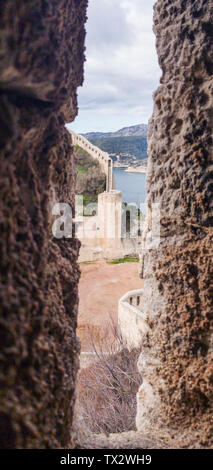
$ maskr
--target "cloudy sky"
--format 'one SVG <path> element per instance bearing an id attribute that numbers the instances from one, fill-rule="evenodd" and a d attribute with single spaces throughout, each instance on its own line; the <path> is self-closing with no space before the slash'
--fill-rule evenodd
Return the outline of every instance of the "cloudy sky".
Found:
<path id="1" fill-rule="evenodd" d="M 78 88 L 79 115 L 70 127 L 78 133 L 93 131 L 114 131 L 126 126 L 142 123 L 147 123 L 153 109 L 152 93 L 158 85 L 161 73 L 158 64 L 155 46 L 155 37 L 152 31 L 152 24 L 153 6 L 156 0 L 89 0 L 86 45 L 85 81 L 82 87 Z"/>

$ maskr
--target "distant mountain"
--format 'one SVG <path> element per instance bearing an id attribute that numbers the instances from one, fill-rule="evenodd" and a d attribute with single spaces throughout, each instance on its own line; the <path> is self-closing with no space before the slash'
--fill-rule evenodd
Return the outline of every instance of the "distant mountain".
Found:
<path id="1" fill-rule="evenodd" d="M 119 155 L 125 158 L 124 155 L 130 155 L 135 158 L 139 160 L 147 158 L 147 139 L 148 125 L 144 124 L 140 124 L 132 126 L 123 128 L 115 132 L 90 132 L 83 135 L 93 144 L 112 155 Z"/>
<path id="2" fill-rule="evenodd" d="M 120 136 L 122 137 L 101 137 L 97 138 L 89 139 L 92 144 L 95 145 L 104 151 L 109 153 L 111 155 L 118 155 L 122 156 L 127 155 L 135 156 L 138 160 L 142 159 L 147 158 L 147 138 L 138 136 L 130 136 L 126 137 Z"/>
<path id="3" fill-rule="evenodd" d="M 146 124 L 140 124 L 132 126 L 128 127 L 125 127 L 115 132 L 91 132 L 83 134 L 88 140 L 97 139 L 123 137 L 147 137 L 148 129 L 148 125 Z"/>
<path id="4" fill-rule="evenodd" d="M 148 129 L 148 125 L 146 124 L 141 124 L 132 126 L 128 127 L 125 127 L 116 132 L 113 133 L 112 136 L 117 137 L 127 137 L 132 136 L 147 137 Z"/>

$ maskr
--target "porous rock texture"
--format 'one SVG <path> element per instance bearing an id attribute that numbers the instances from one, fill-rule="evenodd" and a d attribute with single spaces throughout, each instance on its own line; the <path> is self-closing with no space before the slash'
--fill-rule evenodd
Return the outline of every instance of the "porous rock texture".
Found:
<path id="1" fill-rule="evenodd" d="M 1 317 L 0 321 L 1 371 L 0 446 L 4 448 L 57 448 L 70 444 L 75 382 L 78 365 L 79 346 L 76 337 L 76 324 L 78 297 L 77 288 L 79 273 L 77 262 L 79 243 L 75 238 L 58 240 L 53 237 L 51 229 L 54 218 L 51 214 L 52 202 L 68 202 L 73 208 L 76 174 L 71 137 L 64 127 L 65 123 L 73 120 L 77 113 L 76 90 L 83 80 L 84 43 L 87 0 L 33 0 L 29 2 L 17 0 L 2 0 L 0 7 L 0 142 L 1 168 L 1 200 L 0 204 L 1 242 L 0 268 L 1 276 L 0 291 Z"/>
<path id="2" fill-rule="evenodd" d="M 154 31 L 156 35 L 159 62 L 163 72 L 160 85 L 154 95 L 154 109 L 149 128 L 149 160 L 147 178 L 147 200 L 150 214 L 152 203 L 159 203 L 161 214 L 160 230 L 161 234 L 161 242 L 157 249 L 148 249 L 143 252 L 144 309 L 150 328 L 149 334 L 143 339 L 142 350 L 138 365 L 143 378 L 143 382 L 138 394 L 137 428 L 140 432 L 153 426 L 168 426 L 178 432 L 188 429 L 188 434 L 195 432 L 197 436 L 196 446 L 211 446 L 213 433 L 212 411 L 213 385 L 212 284 L 211 270 L 212 256 L 212 223 L 213 219 L 212 204 L 213 173 L 212 150 L 213 105 L 212 100 L 213 82 L 212 78 L 213 66 L 212 31 L 213 6 L 211 0 L 158 0 L 154 8 Z M 151 230 L 151 223 L 148 229 L 148 236 Z"/>

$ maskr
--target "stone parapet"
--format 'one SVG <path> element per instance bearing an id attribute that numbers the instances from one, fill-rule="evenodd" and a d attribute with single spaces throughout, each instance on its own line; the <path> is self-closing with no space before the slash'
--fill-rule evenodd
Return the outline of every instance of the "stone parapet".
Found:
<path id="1" fill-rule="evenodd" d="M 146 317 L 143 312 L 143 289 L 138 290 L 129 291 L 120 299 L 118 309 L 118 322 L 121 330 L 122 336 L 126 342 L 127 346 L 130 350 L 134 348 L 139 348 L 142 340 L 149 330 L 149 327 L 146 321 Z"/>

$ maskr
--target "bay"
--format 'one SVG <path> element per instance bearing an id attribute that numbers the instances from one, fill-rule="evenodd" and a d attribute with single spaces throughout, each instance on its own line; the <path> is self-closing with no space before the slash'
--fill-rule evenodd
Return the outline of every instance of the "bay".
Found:
<path id="1" fill-rule="evenodd" d="M 141 173 L 131 173 L 125 172 L 125 169 L 121 168 L 114 168 L 113 172 L 115 183 L 115 189 L 122 191 L 122 202 L 125 202 L 129 204 L 135 204 L 139 207 L 141 203 L 145 204 L 146 194 L 146 175 Z"/>

